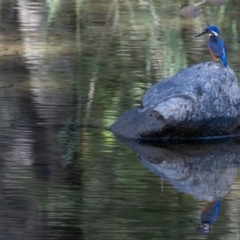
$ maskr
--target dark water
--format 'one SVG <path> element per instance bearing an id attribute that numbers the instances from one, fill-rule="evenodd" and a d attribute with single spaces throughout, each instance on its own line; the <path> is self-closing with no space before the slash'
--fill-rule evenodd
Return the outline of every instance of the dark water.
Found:
<path id="1" fill-rule="evenodd" d="M 208 22 L 219 26 L 229 51 L 229 63 L 239 76 L 240 2 L 233 0 L 222 6 L 214 5 L 208 1 L 199 7 L 203 14 L 197 18 L 188 18 L 180 15 L 180 8 L 195 1 L 99 0 L 49 1 L 3 0 L 0 4 L 1 17 L 0 22 L 0 173 L 0 239 L 176 239 L 240 239 L 240 186 L 239 182 L 240 144 L 239 140 L 213 143 L 143 145 L 129 142 L 124 144 L 114 137 L 107 129 L 125 110 L 139 106 L 142 95 L 154 83 L 188 66 L 211 59 L 206 46 L 206 37 L 192 39 L 195 34 L 201 32 Z"/>

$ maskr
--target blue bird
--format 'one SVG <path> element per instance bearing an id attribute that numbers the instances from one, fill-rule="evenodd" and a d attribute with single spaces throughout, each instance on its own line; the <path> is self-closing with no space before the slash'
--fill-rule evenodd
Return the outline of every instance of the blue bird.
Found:
<path id="1" fill-rule="evenodd" d="M 227 67 L 227 53 L 225 44 L 223 40 L 219 37 L 220 35 L 220 30 L 215 26 L 209 26 L 201 33 L 196 35 L 195 38 L 203 35 L 207 33 L 209 36 L 208 47 L 211 54 L 213 58 L 213 61 L 221 61 L 224 67 Z"/>
<path id="2" fill-rule="evenodd" d="M 221 200 L 216 200 L 218 201 L 212 202 L 207 203 L 202 211 L 201 216 L 201 224 L 197 224 L 196 228 L 199 232 L 206 233 L 210 233 L 212 225 L 215 223 L 219 215 L 220 210 L 221 206 Z"/>

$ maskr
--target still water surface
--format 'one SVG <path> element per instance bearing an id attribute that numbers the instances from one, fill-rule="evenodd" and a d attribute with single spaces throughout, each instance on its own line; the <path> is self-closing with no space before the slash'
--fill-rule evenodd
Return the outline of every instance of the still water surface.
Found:
<path id="1" fill-rule="evenodd" d="M 139 106 L 142 96 L 150 86 L 163 78 L 174 74 L 185 67 L 205 61 L 210 60 L 205 37 L 193 39 L 194 35 L 202 31 L 208 22 L 219 26 L 229 51 L 229 61 L 236 74 L 240 74 L 239 63 L 240 1 L 229 0 L 226 5 L 214 5 L 209 1 L 200 6 L 202 13 L 199 17 L 191 19 L 180 15 L 180 6 L 193 4 L 195 1 L 99 0 L 53 1 L 3 0 L 0 4 L 1 13 L 0 28 L 0 164 L 0 239 L 185 239 L 240 239 L 240 177 L 239 173 L 240 141 L 211 143 L 141 145 L 132 142 L 122 143 L 106 129 L 127 109 Z M 210 222 L 211 227 L 201 225 L 201 221 Z"/>

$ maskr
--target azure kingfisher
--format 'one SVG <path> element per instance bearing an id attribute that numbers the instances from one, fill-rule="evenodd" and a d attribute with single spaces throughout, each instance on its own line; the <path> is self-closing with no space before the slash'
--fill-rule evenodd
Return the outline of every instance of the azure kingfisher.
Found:
<path id="1" fill-rule="evenodd" d="M 211 54 L 213 58 L 213 61 L 221 61 L 224 67 L 227 67 L 227 53 L 225 44 L 223 40 L 219 37 L 220 35 L 220 30 L 215 26 L 209 26 L 201 33 L 196 35 L 195 38 L 205 34 L 207 33 L 209 36 L 208 47 Z"/>

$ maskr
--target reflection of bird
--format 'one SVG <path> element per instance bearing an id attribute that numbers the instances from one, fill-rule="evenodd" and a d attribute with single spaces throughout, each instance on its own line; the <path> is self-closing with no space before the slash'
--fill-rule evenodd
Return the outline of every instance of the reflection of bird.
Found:
<path id="1" fill-rule="evenodd" d="M 224 66 L 227 67 L 227 56 L 226 47 L 224 41 L 218 36 L 220 36 L 220 32 L 218 28 L 215 26 L 209 26 L 201 33 L 196 35 L 195 37 L 198 37 L 207 33 L 209 36 L 208 47 L 211 54 L 213 58 L 213 61 L 221 61 Z"/>
<path id="2" fill-rule="evenodd" d="M 202 209 L 201 218 L 201 224 L 197 224 L 197 227 L 196 225 L 197 230 L 203 233 L 208 233 L 211 231 L 211 227 L 216 221 L 218 217 L 220 210 L 221 205 L 221 201 L 219 199 L 218 201 L 210 203 L 207 203 L 203 210 Z"/>

